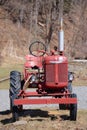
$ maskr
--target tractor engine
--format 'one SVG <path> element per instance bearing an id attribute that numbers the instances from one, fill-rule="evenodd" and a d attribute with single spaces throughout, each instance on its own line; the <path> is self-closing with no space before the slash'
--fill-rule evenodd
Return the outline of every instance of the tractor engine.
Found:
<path id="1" fill-rule="evenodd" d="M 30 83 L 26 86 L 31 88 L 34 87 L 32 88 L 37 88 L 39 83 L 43 82 L 43 80 L 44 76 L 42 63 L 43 59 L 42 57 L 36 57 L 32 55 L 27 55 L 26 57 L 26 61 L 24 67 L 24 78 L 25 82 L 29 82 Z"/>
<path id="2" fill-rule="evenodd" d="M 52 55 L 54 56 L 48 56 L 44 58 L 44 63 L 45 77 L 45 87 L 47 88 L 56 89 L 66 87 L 68 84 L 68 65 L 67 58 L 64 56 L 56 55 Z"/>
<path id="3" fill-rule="evenodd" d="M 31 87 L 36 88 L 38 88 L 38 92 L 39 92 L 39 88 L 41 93 L 41 89 L 47 92 L 52 92 L 52 90 L 62 90 L 68 86 L 68 63 L 67 58 L 63 55 L 52 55 L 46 56 L 42 58 L 43 57 L 36 57 L 29 55 L 28 55 L 26 59 L 27 59 L 26 63 L 25 64 L 25 70 L 24 77 L 26 82 L 29 77 L 28 83 L 29 81 L 29 83 L 28 87 L 33 88 Z M 39 87 L 40 85 L 40 89 Z"/>

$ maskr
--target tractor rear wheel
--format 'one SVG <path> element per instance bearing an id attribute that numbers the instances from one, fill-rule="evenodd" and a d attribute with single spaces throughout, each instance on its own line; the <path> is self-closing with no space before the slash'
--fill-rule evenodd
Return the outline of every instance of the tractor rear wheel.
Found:
<path id="1" fill-rule="evenodd" d="M 76 121 L 77 115 L 77 103 L 73 104 L 70 104 L 70 120 L 75 121 Z M 77 95 L 76 94 L 72 94 L 71 98 L 72 97 L 73 98 L 77 98 Z"/>
<path id="2" fill-rule="evenodd" d="M 13 100 L 18 98 L 18 93 L 20 92 L 21 88 L 21 73 L 17 71 L 11 71 L 10 74 L 10 87 L 9 91 L 10 101 L 10 108 L 12 112 L 13 117 L 13 121 L 15 121 L 19 119 L 18 112 L 19 112 L 19 108 L 22 108 L 22 105 L 18 106 L 15 106 L 14 102 L 15 101 Z"/>

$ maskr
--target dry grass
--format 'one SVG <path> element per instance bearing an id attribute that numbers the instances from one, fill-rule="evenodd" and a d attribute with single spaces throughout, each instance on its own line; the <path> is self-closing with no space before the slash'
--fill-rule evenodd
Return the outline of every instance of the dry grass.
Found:
<path id="1" fill-rule="evenodd" d="M 6 77 L 9 77 L 11 71 L 16 70 L 20 72 L 23 72 L 23 64 L 16 64 L 18 63 L 11 65 L 13 64 L 6 64 L 8 65 L 4 64 L 6 65 L 0 67 L 0 79 L 2 79 Z M 7 81 L 0 82 L 0 89 L 9 89 L 9 80 L 5 80 Z"/>
<path id="2" fill-rule="evenodd" d="M 87 86 L 87 62 L 83 63 L 84 62 L 69 62 L 69 71 L 75 72 L 74 73 L 74 77 L 73 86 Z"/>
<path id="3" fill-rule="evenodd" d="M 11 123 L 11 114 L 8 110 L 8 112 L 0 112 L 0 119 L 1 121 L 0 126 L 1 130 L 9 130 L 14 128 L 14 130 L 31 130 L 29 129 L 38 130 L 50 130 L 48 129 L 53 130 L 87 130 L 87 110 L 79 110 L 78 113 L 77 121 L 72 121 L 68 120 L 67 116 L 68 112 L 66 111 L 60 111 L 56 109 L 50 108 L 45 108 L 41 109 L 35 109 L 25 110 L 23 114 L 22 112 L 22 117 L 20 117 L 20 121 L 17 123 Z M 20 124 L 22 120 L 22 122 L 25 121 L 23 122 L 27 121 L 26 122 L 25 124 Z"/>

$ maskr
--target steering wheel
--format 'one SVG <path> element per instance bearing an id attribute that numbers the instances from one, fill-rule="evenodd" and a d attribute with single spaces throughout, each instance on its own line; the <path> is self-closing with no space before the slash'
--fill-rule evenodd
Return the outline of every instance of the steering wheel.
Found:
<path id="1" fill-rule="evenodd" d="M 46 45 L 44 44 L 40 41 L 34 41 L 34 42 L 30 44 L 29 48 L 30 54 L 32 54 L 34 56 L 38 57 L 43 56 L 46 52 L 47 48 L 46 50 Z"/>

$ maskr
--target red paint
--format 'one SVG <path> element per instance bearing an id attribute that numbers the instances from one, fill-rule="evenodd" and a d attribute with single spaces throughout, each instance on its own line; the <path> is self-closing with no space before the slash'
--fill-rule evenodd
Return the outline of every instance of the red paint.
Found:
<path id="1" fill-rule="evenodd" d="M 22 99 L 16 99 L 14 100 L 14 104 L 17 105 L 29 104 L 33 105 L 31 104 L 70 104 L 77 103 L 77 99 L 75 98 L 53 98 L 43 99 L 45 98 L 38 99 L 34 99 L 24 98 Z"/>
<path id="2" fill-rule="evenodd" d="M 25 64 L 25 68 L 31 68 L 29 67 L 39 66 L 37 67 L 42 68 L 42 59 L 44 58 L 40 57 L 36 57 L 31 55 L 27 55 L 25 58 L 26 60 Z"/>
<path id="3" fill-rule="evenodd" d="M 38 69 L 37 75 L 38 74 L 44 78 L 43 82 L 38 82 L 38 87 L 36 92 L 29 92 L 23 91 L 25 92 L 20 95 L 19 99 L 15 99 L 14 102 L 15 105 L 30 104 L 70 104 L 77 103 L 77 98 L 71 98 L 69 97 L 70 93 L 65 89 L 65 91 L 64 92 L 60 91 L 64 88 L 67 88 L 68 82 L 68 63 L 67 58 L 63 55 L 54 55 L 48 56 L 48 55 L 44 57 L 35 57 L 31 55 L 27 55 L 26 57 L 26 61 L 24 67 L 24 78 L 25 80 L 34 73 L 28 70 L 31 69 L 36 66 Z M 43 68 L 43 71 L 41 72 L 38 71 L 41 69 Z M 61 97 L 59 98 L 54 98 L 56 97 Z M 39 97 L 40 98 L 35 98 L 35 97 Z M 50 97 L 49 99 L 48 97 L 49 95 Z M 33 99 L 30 97 L 34 97 Z M 47 97 L 47 98 L 43 98 L 43 97 Z M 43 77 L 42 75 L 43 73 Z"/>
<path id="4" fill-rule="evenodd" d="M 44 58 L 45 66 L 44 65 L 45 70 L 45 74 L 46 80 L 45 84 L 46 86 L 44 87 L 49 88 L 54 88 L 52 89 L 56 88 L 60 88 L 64 87 L 68 85 L 68 62 L 66 57 L 65 56 L 55 55 L 57 56 L 52 55 L 54 56 L 48 56 Z"/>

